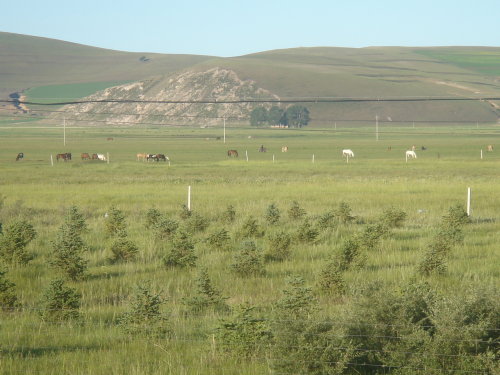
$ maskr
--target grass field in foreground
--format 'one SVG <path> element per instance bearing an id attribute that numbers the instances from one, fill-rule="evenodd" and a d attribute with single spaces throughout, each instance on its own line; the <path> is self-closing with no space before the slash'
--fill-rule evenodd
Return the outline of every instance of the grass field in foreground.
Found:
<path id="1" fill-rule="evenodd" d="M 311 130 L 228 129 L 226 143 L 220 138 L 220 129 L 105 128 L 68 128 L 65 148 L 61 128 L 0 127 L 0 193 L 3 198 L 0 220 L 4 227 L 20 217 L 33 224 L 39 236 L 27 247 L 36 257 L 26 266 L 7 266 L 6 277 L 14 283 L 22 308 L 17 311 L 0 313 L 0 374 L 249 374 L 272 373 L 266 354 L 247 360 L 221 354 L 213 335 L 224 314 L 212 312 L 198 316 L 186 314 L 183 300 L 193 294 L 198 267 L 206 266 L 213 282 L 232 308 L 246 302 L 256 306 L 265 315 L 282 295 L 288 275 L 301 275 L 309 286 L 315 286 L 319 274 L 332 255 L 338 252 L 343 241 L 356 233 L 360 233 L 389 207 L 395 207 L 407 213 L 405 224 L 382 239 L 378 247 L 367 253 L 365 267 L 345 272 L 347 292 L 341 299 L 318 294 L 321 317 L 334 317 L 347 324 L 358 292 L 368 284 L 378 282 L 393 290 L 409 282 L 416 274 L 416 268 L 438 225 L 450 206 L 465 202 L 467 186 L 472 188 L 472 223 L 464 227 L 464 243 L 454 247 L 447 262 L 448 272 L 425 279 L 441 294 L 448 297 L 464 294 L 471 286 L 494 287 L 499 285 L 500 271 L 498 267 L 500 235 L 498 216 L 500 205 L 500 152 L 497 148 L 500 132 L 495 128 L 385 128 L 375 140 L 373 129 Z M 81 312 L 83 323 L 48 324 L 39 318 L 41 294 L 57 273 L 47 262 L 58 230 L 70 205 L 76 205 L 84 214 L 89 230 L 83 237 L 88 246 L 88 279 L 68 283 L 82 293 Z M 249 215 L 255 217 L 267 235 L 253 239 L 260 250 L 266 251 L 268 236 L 281 230 L 294 234 L 302 224 L 289 218 L 286 212 L 294 200 L 305 209 L 313 224 L 319 215 L 337 208 L 340 202 L 348 202 L 356 219 L 352 224 L 341 224 L 320 233 L 316 243 L 293 242 L 291 257 L 283 262 L 265 262 L 265 275 L 246 278 L 235 275 L 230 268 L 240 241 L 236 235 Z M 192 186 L 192 209 L 209 220 L 208 228 L 191 236 L 196 242 L 197 268 L 167 268 L 162 261 L 169 248 L 169 243 L 155 240 L 145 225 L 146 211 L 154 207 L 180 222 L 181 205 L 187 203 L 187 186 Z M 163 291 L 173 327 L 173 336 L 168 339 L 134 338 L 124 333 L 115 323 L 127 308 L 134 286 L 142 280 L 150 280 L 154 288 Z M 105 214 L 113 205 L 124 212 L 130 239 L 138 245 L 138 257 L 129 263 L 109 263 L 111 240 L 104 235 Z M 228 251 L 210 249 L 205 240 L 208 235 L 225 227 L 231 238 Z M 134 159 L 138 152 L 163 153 L 169 156 L 171 163 L 139 162 Z M 263 215 L 272 202 L 281 210 L 282 216 L 278 225 L 267 225 Z M 110 154 L 110 162 L 82 161 L 79 156 L 81 152 Z M 226 225 L 219 218 L 229 204 L 235 206 L 236 220 Z M 405 162 L 404 151 L 416 145 L 418 159 Z M 74 159 L 69 162 L 55 162 L 55 154 L 70 151 Z M 347 162 L 341 156 L 342 148 L 351 148 L 356 156 Z M 229 159 L 227 149 L 238 149 L 239 158 Z M 14 162 L 17 152 L 25 152 L 24 161 Z M 377 368 L 365 367 L 366 373 L 375 373 Z M 283 145 L 289 146 L 289 153 L 280 153 Z M 266 153 L 257 152 L 262 144 L 268 149 Z M 490 143 L 495 147 L 494 152 L 485 152 Z M 345 373 L 356 373 L 348 366 Z"/>

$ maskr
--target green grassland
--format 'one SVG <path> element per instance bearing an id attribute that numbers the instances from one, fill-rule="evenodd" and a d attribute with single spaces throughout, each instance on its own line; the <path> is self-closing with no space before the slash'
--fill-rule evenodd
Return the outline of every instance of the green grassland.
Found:
<path id="1" fill-rule="evenodd" d="M 61 127 L 0 124 L 0 195 L 4 198 L 0 216 L 3 226 L 21 217 L 34 225 L 38 235 L 27 249 L 36 256 L 28 265 L 6 266 L 6 277 L 14 283 L 22 308 L 12 312 L 0 312 L 0 374 L 240 374 L 283 373 L 272 370 L 267 354 L 245 359 L 221 353 L 215 330 L 228 314 L 214 311 L 199 315 L 187 315 L 183 301 L 194 293 L 198 267 L 204 266 L 232 309 L 245 302 L 257 307 L 260 314 L 269 314 L 291 275 L 299 275 L 313 288 L 321 270 L 345 239 L 361 232 L 389 207 L 396 207 L 408 214 L 403 227 L 394 229 L 376 248 L 366 252 L 366 266 L 344 272 L 348 292 L 341 298 L 318 294 L 320 317 L 334 317 L 342 326 L 350 321 L 349 313 L 360 290 L 373 283 L 381 283 L 390 291 L 415 280 L 425 280 L 436 290 L 447 297 L 464 295 L 470 287 L 498 288 L 500 277 L 499 260 L 500 158 L 500 131 L 496 125 L 480 126 L 381 126 L 377 142 L 373 127 L 294 129 L 227 128 L 226 144 L 222 139 L 222 128 L 164 128 L 160 127 L 112 128 L 67 127 L 64 147 Z M 82 236 L 90 249 L 85 253 L 89 276 L 83 281 L 67 282 L 82 294 L 81 323 L 50 324 L 39 319 L 41 295 L 57 272 L 47 264 L 58 229 L 71 205 L 76 205 L 84 214 L 89 231 Z M 299 203 L 315 226 L 320 214 L 336 209 L 341 202 L 348 202 L 356 219 L 352 224 L 337 223 L 332 229 L 320 231 L 317 243 L 292 242 L 291 257 L 281 262 L 265 262 L 262 276 L 240 277 L 230 270 L 241 241 L 236 234 L 249 216 L 255 217 L 267 235 L 253 239 L 264 252 L 267 236 L 282 230 L 294 234 L 301 226 L 285 214 L 294 200 Z M 192 186 L 192 209 L 209 220 L 208 229 L 192 234 L 198 259 L 195 268 L 168 268 L 161 262 L 171 243 L 154 239 L 151 230 L 145 228 L 146 212 L 153 207 L 182 223 L 181 206 L 187 203 L 187 187 Z M 174 332 L 168 339 L 126 335 L 115 322 L 128 308 L 135 284 L 148 279 L 156 290 L 162 290 Z M 472 222 L 464 228 L 464 242 L 452 248 L 445 274 L 422 277 L 415 271 L 444 214 L 456 203 L 465 204 L 467 186 L 472 188 Z M 129 237 L 140 248 L 136 259 L 125 263 L 110 263 L 110 239 L 104 235 L 105 215 L 113 205 L 124 212 Z M 231 237 L 229 250 L 212 250 L 205 241 L 209 234 L 224 227 Z M 171 163 L 136 161 L 136 153 L 166 153 Z M 283 213 L 278 225 L 267 225 L 263 215 L 273 202 Z M 85 161 L 78 158 L 81 152 L 110 154 L 110 162 Z M 220 219 L 229 204 L 235 206 L 236 220 L 227 224 Z M 56 163 L 55 154 L 71 151 L 74 160 Z M 418 159 L 406 162 L 404 152 L 415 144 Z M 351 148 L 356 156 L 347 161 L 340 156 L 343 148 Z M 238 149 L 239 158 L 227 158 L 227 149 Z M 364 373 L 376 374 L 381 369 L 365 367 Z M 409 367 L 408 373 L 423 374 L 422 369 Z M 13 160 L 19 151 L 26 155 L 23 161 Z M 492 153 L 485 150 L 490 143 L 496 147 Z M 262 144 L 268 149 L 266 153 L 257 152 Z M 360 373 L 348 366 L 345 373 Z M 280 152 L 283 145 L 290 147 L 287 153 Z"/>

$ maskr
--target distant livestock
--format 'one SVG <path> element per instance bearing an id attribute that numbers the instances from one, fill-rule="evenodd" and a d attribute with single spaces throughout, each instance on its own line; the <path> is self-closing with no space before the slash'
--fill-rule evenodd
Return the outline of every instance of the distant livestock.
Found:
<path id="1" fill-rule="evenodd" d="M 97 159 L 101 161 L 106 161 L 106 156 L 103 154 L 99 154 L 98 152 L 97 157 Z"/>
<path id="2" fill-rule="evenodd" d="M 20 152 L 22 153 L 18 153 L 15 160 L 18 161 L 23 159 L 24 157 L 24 153 Z"/>
<path id="3" fill-rule="evenodd" d="M 115 140 L 111 137 L 109 137 L 105 140 L 110 141 L 112 141 Z"/>
<path id="4" fill-rule="evenodd" d="M 170 159 L 169 158 L 163 154 L 147 154 L 146 156 L 146 160 L 149 161 L 157 161 L 155 162 L 161 161 L 165 161 L 165 162 Z"/>
<path id="5" fill-rule="evenodd" d="M 354 157 L 354 154 L 352 150 L 350 149 L 346 149 L 342 150 L 342 156 L 345 157 Z"/>
<path id="6" fill-rule="evenodd" d="M 282 146 L 281 151 L 281 152 L 285 153 L 283 152 L 288 152 L 288 146 Z"/>
<path id="7" fill-rule="evenodd" d="M 492 145 L 488 145 L 487 148 L 487 150 L 488 152 L 492 152 L 493 150 L 493 146 Z"/>
<path id="8" fill-rule="evenodd" d="M 56 160 L 59 161 L 61 159 L 65 161 L 65 162 L 69 160 L 71 160 L 71 153 L 60 153 L 62 154 L 57 154 L 56 156 Z"/>
<path id="9" fill-rule="evenodd" d="M 92 160 L 98 160 L 98 154 L 94 153 L 92 155 Z"/>
<path id="10" fill-rule="evenodd" d="M 143 153 L 139 153 L 136 155 L 137 161 L 145 161 L 148 155 L 149 154 Z"/>
<path id="11" fill-rule="evenodd" d="M 408 160 L 408 158 L 412 159 L 412 158 L 416 159 L 417 157 L 416 152 L 412 150 L 408 150 L 407 152 L 406 150 L 406 160 Z"/>
<path id="12" fill-rule="evenodd" d="M 90 160 L 90 155 L 87 153 L 81 153 L 81 159 L 84 160 Z"/>
<path id="13" fill-rule="evenodd" d="M 259 152 L 267 152 L 267 150 L 262 144 L 260 148 L 259 147 Z"/>
<path id="14" fill-rule="evenodd" d="M 227 153 L 228 156 L 231 157 L 238 157 L 238 153 L 237 150 L 228 150 Z"/>

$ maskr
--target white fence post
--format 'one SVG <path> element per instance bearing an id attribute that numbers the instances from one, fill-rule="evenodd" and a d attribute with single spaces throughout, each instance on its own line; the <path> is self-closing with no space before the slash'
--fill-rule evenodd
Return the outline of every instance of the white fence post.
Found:
<path id="1" fill-rule="evenodd" d="M 471 214 L 471 189 L 472 188 L 468 187 L 467 192 L 467 215 L 470 216 Z"/>
<path id="2" fill-rule="evenodd" d="M 481 161 L 483 158 L 483 151 L 481 148 L 480 155 Z"/>
<path id="3" fill-rule="evenodd" d="M 51 153 L 50 157 L 51 161 L 51 165 L 53 168 L 54 165 L 53 160 L 53 156 Z"/>
<path id="4" fill-rule="evenodd" d="M 110 161 L 109 158 L 109 152 L 107 152 L 107 161 L 108 165 Z"/>
<path id="5" fill-rule="evenodd" d="M 191 211 L 191 186 L 188 186 L 188 201 L 187 203 L 188 211 Z"/>
<path id="6" fill-rule="evenodd" d="M 247 150 L 245 152 L 246 156 L 246 160 L 248 163 L 248 151 Z"/>
<path id="7" fill-rule="evenodd" d="M 315 156 L 313 153 L 312 158 L 312 163 L 316 162 L 315 161 Z"/>

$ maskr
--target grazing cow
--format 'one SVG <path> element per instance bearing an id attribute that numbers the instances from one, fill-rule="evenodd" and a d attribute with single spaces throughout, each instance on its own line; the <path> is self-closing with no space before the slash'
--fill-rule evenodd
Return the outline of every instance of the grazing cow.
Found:
<path id="1" fill-rule="evenodd" d="M 58 162 L 60 158 L 61 159 L 65 161 L 65 162 L 69 160 L 71 160 L 71 153 L 64 153 L 60 154 L 58 154 L 56 155 L 56 159 Z"/>
<path id="2" fill-rule="evenodd" d="M 282 146 L 281 151 L 281 152 L 285 153 L 283 152 L 288 152 L 288 146 Z"/>
<path id="3" fill-rule="evenodd" d="M 237 150 L 228 150 L 227 155 L 230 157 L 238 157 L 238 153 Z"/>
<path id="4" fill-rule="evenodd" d="M 24 154 L 21 152 L 22 153 L 18 153 L 15 160 L 18 161 L 23 159 L 24 158 Z"/>
<path id="5" fill-rule="evenodd" d="M 137 157 L 137 161 L 145 161 L 147 157 L 147 154 L 145 153 L 139 153 L 135 156 Z"/>
<path id="6" fill-rule="evenodd" d="M 267 150 L 262 144 L 259 149 L 259 152 L 266 152 Z"/>
<path id="7" fill-rule="evenodd" d="M 407 152 L 406 150 L 406 160 L 408 160 L 408 158 L 412 158 L 416 159 L 417 157 L 416 152 L 412 150 L 408 150 Z"/>
<path id="8" fill-rule="evenodd" d="M 345 157 L 354 157 L 354 154 L 352 150 L 348 149 L 344 149 L 343 151 L 342 149 L 342 156 Z"/>
<path id="9" fill-rule="evenodd" d="M 487 148 L 487 150 L 488 152 L 492 152 L 493 150 L 493 146 L 492 145 L 488 145 Z"/>
<path id="10" fill-rule="evenodd" d="M 87 153 L 82 153 L 81 155 L 81 159 L 84 160 L 90 160 L 90 155 Z"/>
<path id="11" fill-rule="evenodd" d="M 106 161 L 106 156 L 103 154 L 99 154 L 98 152 L 97 157 L 97 159 L 101 161 Z"/>

